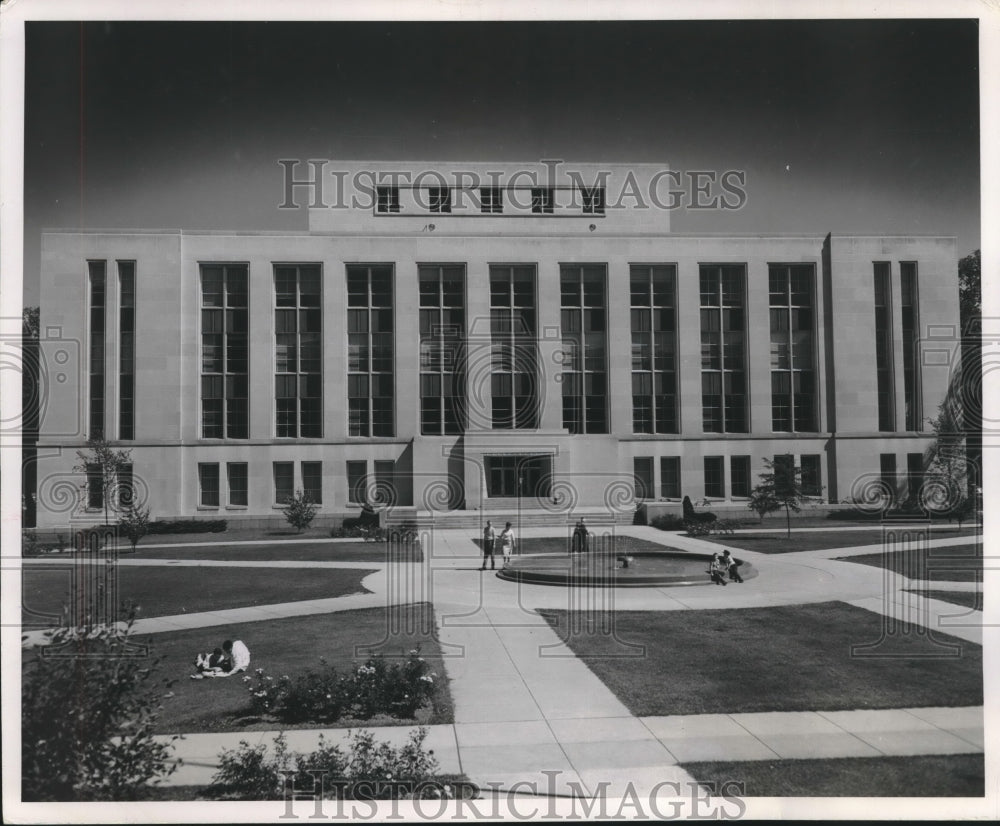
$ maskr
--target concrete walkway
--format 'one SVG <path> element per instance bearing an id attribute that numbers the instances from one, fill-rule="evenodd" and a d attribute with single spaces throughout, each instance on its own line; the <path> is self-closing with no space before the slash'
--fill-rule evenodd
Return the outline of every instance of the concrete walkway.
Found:
<path id="1" fill-rule="evenodd" d="M 424 563 L 257 563 L 262 567 L 380 567 L 362 582 L 373 593 L 141 620 L 135 631 L 152 633 L 405 603 L 432 602 L 454 705 L 454 724 L 431 727 L 427 743 L 445 772 L 462 772 L 479 785 L 493 789 L 533 782 L 540 793 L 591 794 L 603 786 L 609 798 L 622 793 L 628 784 L 639 794 L 650 793 L 658 783 L 693 781 L 677 763 L 705 759 L 740 760 L 983 752 L 983 708 L 910 709 L 722 714 L 636 718 L 561 640 L 537 609 L 650 611 L 748 608 L 839 600 L 932 629 L 961 614 L 962 623 L 946 627 L 949 634 L 981 644 L 982 614 L 906 592 L 911 581 L 874 567 L 836 560 L 846 549 L 769 555 L 737 549 L 762 575 L 734 587 L 674 587 L 577 590 L 510 582 L 478 569 L 482 558 L 469 530 L 436 530 L 424 550 Z M 209 782 L 222 749 L 235 747 L 240 740 L 270 742 L 276 732 L 187 735 L 174 745 L 185 766 L 168 781 L 173 784 Z M 629 526 L 617 532 L 698 553 L 718 551 L 719 545 L 646 527 Z M 292 750 L 310 750 L 319 731 L 287 732 Z M 378 737 L 402 743 L 410 728 L 378 729 Z M 130 564 L 206 564 L 208 560 L 129 560 Z M 554 535 L 552 527 L 521 530 L 521 538 Z M 975 537 L 951 537 L 931 544 L 973 542 Z M 325 730 L 328 741 L 346 736 L 342 728 Z M 849 550 L 873 553 L 880 545 Z M 213 564 L 247 566 L 239 561 Z"/>

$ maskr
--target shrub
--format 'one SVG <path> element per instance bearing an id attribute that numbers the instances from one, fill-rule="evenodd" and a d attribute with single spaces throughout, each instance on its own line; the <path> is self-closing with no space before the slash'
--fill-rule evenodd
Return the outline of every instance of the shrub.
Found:
<path id="1" fill-rule="evenodd" d="M 150 523 L 148 533 L 152 535 L 158 534 L 223 532 L 227 531 L 227 520 L 200 520 L 188 519 L 186 520 L 157 520 Z"/>
<path id="2" fill-rule="evenodd" d="M 682 517 L 674 515 L 662 515 L 654 518 L 649 523 L 651 526 L 664 531 L 680 531 L 686 529 L 686 524 Z"/>
<path id="3" fill-rule="evenodd" d="M 733 534 L 735 530 L 743 526 L 742 522 L 738 520 L 723 519 L 712 522 L 701 522 L 693 521 L 685 522 L 684 526 L 688 536 L 695 537 L 715 535 L 729 535 Z"/>
<path id="4" fill-rule="evenodd" d="M 299 532 L 309 527 L 317 512 L 318 507 L 307 494 L 300 490 L 287 499 L 285 506 L 282 510 L 287 522 Z"/>
<path id="5" fill-rule="evenodd" d="M 243 679 L 247 685 L 252 711 L 259 714 L 269 714 L 284 722 L 334 722 L 345 716 L 366 720 L 382 713 L 397 718 L 414 718 L 418 710 L 428 703 L 436 708 L 436 674 L 431 671 L 425 659 L 419 656 L 419 649 L 413 649 L 403 662 L 388 662 L 382 654 L 371 657 L 363 664 L 355 664 L 348 675 L 341 676 L 334 667 L 321 660 L 323 667 L 318 671 L 309 671 L 294 678 L 285 675 L 275 680 L 261 668 Z"/>
<path id="6" fill-rule="evenodd" d="M 151 684 L 156 665 L 130 640 L 131 619 L 124 634 L 105 626 L 78 630 L 61 629 L 51 634 L 51 645 L 59 647 L 33 656 L 25 666 L 22 691 L 22 796 L 27 801 L 135 800 L 141 797 L 147 784 L 173 773 L 177 766 L 166 767 L 172 751 L 171 745 L 155 740 L 153 734 L 161 699 L 169 696 L 170 681 L 155 689 Z"/>
<path id="7" fill-rule="evenodd" d="M 321 733 L 318 749 L 308 754 L 289 753 L 284 735 L 280 733 L 275 739 L 272 753 L 265 744 L 251 746 L 243 740 L 237 749 L 224 751 L 220 756 L 220 765 L 207 792 L 214 796 L 228 799 L 249 800 L 280 799 L 284 796 L 286 772 L 300 791 L 313 790 L 317 781 L 314 772 L 321 773 L 325 797 L 344 799 L 406 799 L 416 797 L 452 798 L 458 794 L 466 795 L 472 787 L 467 783 L 449 783 L 437 776 L 438 764 L 433 752 L 424 748 L 427 730 L 419 728 L 410 732 L 407 743 L 397 748 L 386 742 L 377 742 L 370 731 L 359 730 L 350 734 L 344 751 L 340 746 L 327 743 Z"/>
<path id="8" fill-rule="evenodd" d="M 150 512 L 148 508 L 143 509 L 130 503 L 120 518 L 117 527 L 119 532 L 129 539 L 133 554 L 139 540 L 149 532 L 150 522 L 149 518 Z"/>

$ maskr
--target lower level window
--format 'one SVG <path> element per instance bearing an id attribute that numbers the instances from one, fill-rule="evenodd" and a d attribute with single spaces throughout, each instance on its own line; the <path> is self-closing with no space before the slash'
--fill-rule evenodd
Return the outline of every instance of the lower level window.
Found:
<path id="1" fill-rule="evenodd" d="M 750 456 L 734 456 L 730 458 L 731 478 L 731 497 L 749 497 L 751 488 L 750 479 Z"/>
<path id="2" fill-rule="evenodd" d="M 353 504 L 363 504 L 366 500 L 366 492 L 365 488 L 367 469 L 367 463 L 364 461 L 346 461 L 347 487 L 348 493 L 347 502 Z"/>
<path id="3" fill-rule="evenodd" d="M 652 498 L 655 494 L 655 489 L 653 475 L 653 457 L 634 457 L 633 462 L 634 467 L 635 491 L 635 498 L 640 501 L 648 498 Z"/>
<path id="4" fill-rule="evenodd" d="M 273 462 L 273 470 L 275 497 L 275 502 L 282 505 L 287 503 L 294 495 L 294 466 L 292 462 Z"/>
<path id="5" fill-rule="evenodd" d="M 219 507 L 219 465 L 215 463 L 199 463 L 198 468 L 199 475 L 200 505 L 204 507 Z"/>
<path id="6" fill-rule="evenodd" d="M 229 506 L 244 507 L 248 505 L 248 466 L 246 462 L 227 463 L 227 472 L 229 492 Z"/>
<path id="7" fill-rule="evenodd" d="M 301 462 L 302 479 L 304 494 L 315 504 L 322 504 L 322 462 L 317 461 Z"/>
<path id="8" fill-rule="evenodd" d="M 660 462 L 661 490 L 661 497 L 668 499 L 679 499 L 681 495 L 680 462 L 680 457 L 676 456 L 670 456 L 668 457 L 661 457 Z"/>
<path id="9" fill-rule="evenodd" d="M 708 498 L 725 498 L 725 486 L 724 461 L 723 457 L 704 457 L 704 480 L 705 496 Z"/>
<path id="10" fill-rule="evenodd" d="M 805 454 L 801 456 L 801 489 L 804 494 L 810 496 L 819 496 L 822 490 L 821 479 L 821 459 L 820 455 L 807 455 Z"/>

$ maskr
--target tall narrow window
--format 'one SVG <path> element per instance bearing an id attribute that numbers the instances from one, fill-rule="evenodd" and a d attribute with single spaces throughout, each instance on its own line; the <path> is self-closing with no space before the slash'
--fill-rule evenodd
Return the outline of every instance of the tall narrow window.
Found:
<path id="1" fill-rule="evenodd" d="M 202 438 L 247 439 L 249 429 L 248 380 L 248 265 L 233 265 L 203 264 L 201 268 L 202 292 L 202 368 L 201 372 Z"/>
<path id="2" fill-rule="evenodd" d="M 104 491 L 102 467 L 98 464 L 86 464 L 86 482 L 87 504 L 87 509 L 102 509 L 104 506 Z"/>
<path id="3" fill-rule="evenodd" d="M 117 479 L 117 489 L 118 507 L 125 510 L 134 504 L 134 482 L 133 465 L 130 463 L 126 463 L 118 470 Z"/>
<path id="4" fill-rule="evenodd" d="M 367 465 L 367 461 L 346 461 L 347 489 L 347 499 L 348 503 L 357 504 L 363 504 L 366 500 L 366 485 Z"/>
<path id="5" fill-rule="evenodd" d="M 378 186 L 376 189 L 376 212 L 380 214 L 400 213 L 399 188 L 396 186 Z"/>
<path id="6" fill-rule="evenodd" d="M 909 431 L 922 430 L 922 419 L 920 381 L 920 361 L 918 349 L 919 333 L 918 295 L 917 282 L 917 265 L 913 262 L 901 262 L 900 267 L 902 345 L 905 410 L 905 429 Z"/>
<path id="7" fill-rule="evenodd" d="M 803 454 L 800 459 L 801 463 L 801 489 L 804 494 L 808 496 L 817 496 L 821 495 L 822 488 L 821 479 L 821 457 L 817 454 Z"/>
<path id="8" fill-rule="evenodd" d="M 875 326 L 875 357 L 877 377 L 878 417 L 879 431 L 891 431 L 895 429 L 895 399 L 893 389 L 893 348 L 891 307 L 890 272 L 890 262 L 874 262 Z"/>
<path id="9" fill-rule="evenodd" d="M 630 282 L 631 296 L 632 376 L 633 430 L 637 433 L 678 433 L 678 418 L 676 342 L 676 278 L 674 265 L 632 265 Z"/>
<path id="10" fill-rule="evenodd" d="M 724 457 L 704 457 L 704 480 L 705 498 L 725 498 L 725 480 Z"/>
<path id="11" fill-rule="evenodd" d="M 790 454 L 775 455 L 773 461 L 774 483 L 775 489 L 778 495 L 783 496 L 794 488 L 795 475 L 795 466 L 794 455 Z"/>
<path id="12" fill-rule="evenodd" d="M 273 462 L 273 474 L 275 498 L 274 501 L 279 504 L 285 504 L 294 496 L 294 462 Z"/>
<path id="13" fill-rule="evenodd" d="M 633 457 L 634 492 L 637 501 L 655 497 L 654 472 L 653 457 Z"/>
<path id="14" fill-rule="evenodd" d="M 745 265 L 702 265 L 700 269 L 701 343 L 703 428 L 705 432 L 748 432 L 747 377 L 745 343 Z"/>
<path id="15" fill-rule="evenodd" d="M 743 455 L 730 457 L 730 488 L 732 497 L 749 497 L 751 488 L 750 473 L 750 456 Z"/>
<path id="16" fill-rule="evenodd" d="M 103 439 L 105 434 L 105 358 L 106 336 L 106 261 L 88 261 L 90 294 L 89 305 L 90 320 L 89 345 L 89 433 L 91 439 Z"/>
<path id="17" fill-rule="evenodd" d="M 816 432 L 816 379 L 814 365 L 814 275 L 812 265 L 771 265 L 769 269 L 770 319 L 770 353 L 772 408 L 772 428 L 776 431 Z"/>
<path id="18" fill-rule="evenodd" d="M 490 265 L 490 299 L 492 367 L 491 387 L 492 403 L 492 428 L 497 429 L 529 429 L 538 427 L 537 328 L 535 286 L 535 268 L 530 265 Z"/>
<path id="19" fill-rule="evenodd" d="M 487 214 L 501 214 L 503 211 L 503 191 L 501 187 L 480 187 L 481 208 L 481 212 Z"/>
<path id="20" fill-rule="evenodd" d="M 420 265 L 419 270 L 420 312 L 420 379 L 421 433 L 429 435 L 449 435 L 462 433 L 463 428 L 463 411 L 464 375 L 462 371 L 462 350 L 465 338 L 465 271 L 462 265 L 442 266 Z"/>
<path id="21" fill-rule="evenodd" d="M 119 316 L 119 440 L 131 440 L 135 439 L 134 426 L 135 379 L 135 261 L 118 261 L 118 266 L 120 303 Z"/>
<path id="22" fill-rule="evenodd" d="M 398 502 L 395 478 L 395 462 L 391 460 L 375 460 L 373 469 L 377 504 L 389 505 Z"/>
<path id="23" fill-rule="evenodd" d="M 322 504 L 323 500 L 322 479 L 322 462 L 318 461 L 303 461 L 301 465 L 302 481 L 304 494 L 315 504 Z"/>
<path id="24" fill-rule="evenodd" d="M 443 214 L 451 213 L 451 189 L 446 187 L 431 187 L 429 190 L 429 212 Z"/>
<path id="25" fill-rule="evenodd" d="M 895 454 L 880 454 L 880 479 L 882 487 L 888 492 L 890 498 L 894 500 L 897 494 L 897 467 Z"/>
<path id="26" fill-rule="evenodd" d="M 661 457 L 660 462 L 661 496 L 668 499 L 679 499 L 681 495 L 680 457 L 676 456 L 670 456 L 668 457 Z"/>
<path id="27" fill-rule="evenodd" d="M 349 436 L 390 437 L 394 435 L 394 409 L 393 270 L 391 265 L 350 265 L 347 269 L 348 303 L 348 396 Z"/>
<path id="28" fill-rule="evenodd" d="M 562 265 L 561 272 L 562 381 L 563 411 L 563 426 L 572 433 L 608 433 L 606 348 L 607 341 L 606 290 L 606 265 Z"/>
<path id="29" fill-rule="evenodd" d="M 248 503 L 248 466 L 246 462 L 229 462 L 227 466 L 227 470 L 229 497 L 229 505 L 236 507 L 246 507 Z"/>
<path id="30" fill-rule="evenodd" d="M 200 505 L 204 507 L 218 507 L 220 502 L 219 495 L 219 465 L 215 463 L 198 463 L 200 499 Z"/>
<path id="31" fill-rule="evenodd" d="M 320 267 L 316 265 L 277 265 L 274 270 L 275 296 L 275 361 L 276 437 L 318 438 L 322 436 L 322 324 Z"/>
<path id="32" fill-rule="evenodd" d="M 552 214 L 554 211 L 554 188 L 550 187 L 533 187 L 531 190 L 531 208 L 533 214 Z"/>

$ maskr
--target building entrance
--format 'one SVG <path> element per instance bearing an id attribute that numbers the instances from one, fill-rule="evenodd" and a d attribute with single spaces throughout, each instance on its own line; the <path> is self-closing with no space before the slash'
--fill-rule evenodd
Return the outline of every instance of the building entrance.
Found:
<path id="1" fill-rule="evenodd" d="M 487 491 L 487 496 L 491 498 L 546 498 L 550 496 L 551 478 L 551 455 L 502 455 L 502 456 L 485 456 Z"/>

